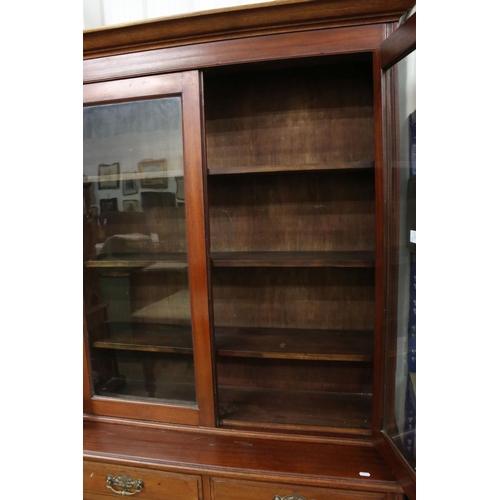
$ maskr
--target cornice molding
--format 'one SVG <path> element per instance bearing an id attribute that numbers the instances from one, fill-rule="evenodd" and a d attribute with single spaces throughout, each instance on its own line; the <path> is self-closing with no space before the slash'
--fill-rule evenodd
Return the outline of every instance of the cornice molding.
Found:
<path id="1" fill-rule="evenodd" d="M 285 0 L 228 9 L 221 9 L 130 24 L 87 30 L 83 31 L 83 53 L 84 59 L 136 52 L 220 40 L 322 28 L 397 21 L 409 9 L 413 7 L 415 1 L 409 0 Z"/>

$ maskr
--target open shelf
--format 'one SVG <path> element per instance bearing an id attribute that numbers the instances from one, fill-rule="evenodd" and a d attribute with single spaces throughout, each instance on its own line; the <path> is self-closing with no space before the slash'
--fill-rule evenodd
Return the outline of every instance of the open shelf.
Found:
<path id="1" fill-rule="evenodd" d="M 350 62 L 345 66 L 323 65 L 302 70 L 270 67 L 247 74 L 213 72 L 205 78 L 205 110 L 212 297 L 220 424 L 230 427 L 260 428 L 369 435 L 371 430 L 374 352 L 373 348 L 375 256 L 375 194 L 374 185 L 373 94 L 371 65 Z"/>
<path id="2" fill-rule="evenodd" d="M 211 167 L 208 171 L 208 175 L 227 175 L 244 174 L 267 173 L 305 172 L 308 171 L 335 171 L 333 170 L 350 171 L 369 170 L 374 168 L 374 161 L 352 161 L 354 162 L 322 163 L 296 164 L 284 165 L 261 165 L 241 166 Z"/>
<path id="3" fill-rule="evenodd" d="M 371 425 L 370 421 L 372 394 L 364 394 L 279 390 L 238 388 L 226 386 L 219 386 L 219 403 L 221 423 L 225 425 L 246 425 L 295 426 L 317 427 L 335 429 L 356 429 L 369 431 Z"/>
<path id="4" fill-rule="evenodd" d="M 208 73 L 204 80 L 207 162 L 209 175 L 266 172 L 280 172 L 358 169 L 373 168 L 374 151 L 373 130 L 373 101 L 372 68 L 369 60 L 362 63 L 343 61 L 337 64 L 333 61 L 327 65 L 311 65 L 304 71 L 296 67 L 280 68 L 276 67 L 254 68 L 250 75 L 246 72 L 221 70 Z"/>
<path id="5" fill-rule="evenodd" d="M 321 330 L 273 328 L 247 328 L 215 327 L 216 348 L 218 356 L 281 359 L 371 362 L 373 358 L 373 331 Z"/>
<path id="6" fill-rule="evenodd" d="M 374 252 L 364 251 L 355 251 L 351 252 L 345 251 L 324 251 L 320 252 L 314 251 L 282 252 L 278 251 L 266 252 L 245 252 L 212 252 L 211 256 L 213 266 L 218 267 L 364 267 L 369 268 L 375 266 L 375 256 Z"/>
<path id="7" fill-rule="evenodd" d="M 179 326 L 157 325 L 139 325 L 129 324 L 115 332 L 110 333 L 108 337 L 92 341 L 93 348 L 112 349 L 136 351 L 187 354 L 192 354 L 193 350 L 192 345 L 192 335 L 191 328 Z"/>

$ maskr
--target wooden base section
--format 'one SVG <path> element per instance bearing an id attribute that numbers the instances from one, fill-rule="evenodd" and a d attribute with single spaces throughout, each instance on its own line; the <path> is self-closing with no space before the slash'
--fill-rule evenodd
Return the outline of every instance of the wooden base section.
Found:
<path id="1" fill-rule="evenodd" d="M 223 480 L 269 482 L 298 487 L 336 488 L 356 492 L 363 499 L 362 492 L 383 493 L 392 500 L 402 493 L 390 469 L 382 459 L 374 446 L 366 442 L 350 443 L 340 440 L 330 440 L 244 431 L 186 427 L 90 417 L 84 418 L 83 442 L 84 460 L 108 465 L 115 472 L 118 466 L 141 467 L 145 472 L 162 471 L 166 473 L 191 474 Z M 318 497 L 307 495 L 308 500 Z M 370 473 L 361 477 L 360 472 Z M 142 476 L 131 474 L 136 479 Z"/>

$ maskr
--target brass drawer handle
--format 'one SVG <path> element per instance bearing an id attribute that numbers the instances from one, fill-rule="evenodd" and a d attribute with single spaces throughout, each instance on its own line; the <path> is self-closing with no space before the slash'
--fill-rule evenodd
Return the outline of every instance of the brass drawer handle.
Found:
<path id="1" fill-rule="evenodd" d="M 140 492 L 144 485 L 144 481 L 140 479 L 136 480 L 129 476 L 122 474 L 113 477 L 112 475 L 108 475 L 106 479 L 106 487 L 110 489 L 117 494 L 124 496 L 130 496 Z M 123 488 L 120 490 L 113 489 L 114 487 Z"/>
<path id="2" fill-rule="evenodd" d="M 275 495 L 273 498 L 273 500 L 308 500 L 304 497 L 299 495 L 292 494 L 284 497 L 280 497 L 279 495 Z"/>

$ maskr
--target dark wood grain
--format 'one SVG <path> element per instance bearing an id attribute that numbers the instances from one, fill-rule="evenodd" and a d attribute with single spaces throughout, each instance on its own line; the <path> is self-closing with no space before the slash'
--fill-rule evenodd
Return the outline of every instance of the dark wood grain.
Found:
<path id="1" fill-rule="evenodd" d="M 274 252 L 211 252 L 212 265 L 216 267 L 365 267 L 367 268 L 374 267 L 374 252 L 280 252 L 276 251 Z"/>
<path id="2" fill-rule="evenodd" d="M 202 479 L 202 496 L 203 500 L 210 500 L 214 497 L 212 497 L 211 488 L 211 478 L 207 475 L 203 475 L 201 479 Z"/>
<path id="3" fill-rule="evenodd" d="M 416 500 L 416 473 L 402 457 L 398 449 L 394 445 L 391 439 L 384 433 L 380 433 L 375 440 L 375 443 L 382 456 L 386 462 L 390 466 L 407 496 L 411 500 Z"/>
<path id="4" fill-rule="evenodd" d="M 128 399 L 122 400 L 115 397 L 110 397 L 94 396 L 92 400 L 92 413 L 103 416 L 136 419 L 142 415 L 147 416 L 148 420 L 159 422 L 168 422 L 174 424 L 192 425 L 196 427 L 200 423 L 198 407 L 183 405 L 178 405 L 171 402 L 158 402 Z"/>
<path id="5" fill-rule="evenodd" d="M 348 53 L 358 51 L 362 52 L 374 50 L 383 41 L 384 25 L 369 25 L 320 30 L 308 32 L 288 33 L 251 38 L 218 41 L 195 45 L 190 45 L 84 60 L 83 67 L 83 78 L 86 83 L 139 76 L 143 76 L 234 64 L 285 59 Z"/>
<path id="6" fill-rule="evenodd" d="M 368 431 L 371 426 L 371 394 L 359 394 L 316 392 L 253 389 L 219 386 L 219 403 L 222 423 L 228 423 L 233 420 L 238 422 L 278 425 L 297 425 L 335 429 L 342 428 L 364 429 Z"/>
<path id="7" fill-rule="evenodd" d="M 153 97 L 179 94 L 182 90 L 182 78 L 181 74 L 172 74 L 170 75 L 162 75 L 145 78 L 140 77 L 131 79 L 112 82 L 100 82 L 98 85 L 94 84 L 86 84 L 83 88 L 83 98 L 84 104 L 91 105 L 106 103 L 120 102 L 141 97 Z"/>
<path id="8" fill-rule="evenodd" d="M 298 359 L 344 361 L 357 361 L 361 362 L 372 361 L 373 337 L 373 331 L 337 331 L 302 329 L 231 328 L 215 327 L 217 355 L 222 356 L 249 357 L 279 359 Z"/>
<path id="9" fill-rule="evenodd" d="M 136 465 L 146 468 L 192 473 L 202 473 L 216 477 L 281 481 L 287 484 L 305 484 L 321 486 L 352 488 L 357 491 L 386 491 L 401 492 L 390 469 L 381 459 L 376 449 L 365 444 L 353 445 L 317 440 L 302 441 L 298 447 L 296 439 L 283 439 L 277 436 L 263 435 L 248 432 L 243 434 L 213 430 L 208 432 L 179 428 L 171 430 L 165 427 L 150 427 L 86 420 L 84 424 L 83 439 L 84 457 L 93 460 Z M 359 476 L 359 471 L 367 471 L 371 474 L 369 478 Z"/>
<path id="10" fill-rule="evenodd" d="M 372 90 L 370 56 L 365 56 L 353 64 L 350 60 L 330 58 L 316 66 L 308 65 L 303 71 L 298 61 L 296 67 L 260 69 L 251 73 L 237 71 L 233 73 L 213 71 L 205 75 L 207 157 L 209 172 L 241 168 L 243 173 L 249 169 L 265 172 L 275 167 L 279 172 L 283 166 L 308 165 L 340 167 L 373 165 L 373 129 Z"/>
<path id="11" fill-rule="evenodd" d="M 386 205 L 383 194 L 387 192 L 387 168 L 384 159 L 385 151 L 381 140 L 376 140 L 375 145 L 375 253 L 375 302 L 374 325 L 374 365 L 373 383 L 374 381 L 372 416 L 372 432 L 374 436 L 378 433 L 381 426 L 384 391 L 383 382 L 383 372 L 385 341 L 385 319 L 384 312 L 387 306 L 386 301 L 386 294 L 387 290 L 386 281 L 385 232 L 386 219 L 385 215 Z M 383 86 L 380 76 L 380 48 L 373 52 L 374 109 L 374 125 L 376 137 L 383 137 L 385 118 L 386 94 L 390 88 Z M 387 34 L 391 30 L 392 26 L 387 28 Z"/>
<path id="12" fill-rule="evenodd" d="M 382 43 L 380 48 L 381 56 L 380 66 L 383 70 L 387 70 L 416 49 L 416 12 L 411 17 L 406 20 L 395 32 Z"/>
<path id="13" fill-rule="evenodd" d="M 348 361 L 344 360 L 340 361 L 276 358 L 229 357 L 218 356 L 217 379 L 219 386 L 230 386 L 236 388 L 241 388 L 262 390 L 315 392 L 372 393 L 372 366 L 370 362 Z"/>
<path id="14" fill-rule="evenodd" d="M 347 330 L 373 330 L 374 312 L 374 269 L 358 268 L 337 268 L 323 267 L 297 268 L 293 267 L 231 268 L 214 268 L 212 272 L 213 288 L 212 288 L 215 326 L 240 327 L 288 328 Z"/>
<path id="15" fill-rule="evenodd" d="M 229 481 L 226 479 L 213 479 L 213 486 L 214 498 L 221 500 L 254 500 L 258 498 L 266 499 L 280 498 L 327 500 L 388 500 L 385 493 L 361 492 L 354 492 L 343 489 L 334 489 L 336 490 L 301 487 L 293 487 L 281 484 L 247 482 L 245 481 Z"/>
<path id="16" fill-rule="evenodd" d="M 324 172 L 292 173 L 281 176 L 263 174 L 251 176 L 217 176 L 209 178 L 210 252 L 303 252 L 312 251 L 337 252 L 354 251 L 374 251 L 374 202 L 373 171 L 353 173 Z"/>
<path id="17" fill-rule="evenodd" d="M 164 500 L 166 490 L 171 497 L 186 500 L 201 500 L 201 478 L 193 475 L 170 474 L 123 466 L 116 466 L 109 464 L 101 464 L 89 461 L 84 461 L 83 470 L 83 482 L 84 500 L 99 500 L 112 498 L 116 494 L 106 487 L 108 475 L 115 477 L 125 474 L 135 480 L 143 480 L 142 492 L 138 490 L 136 494 L 150 500 Z M 121 492 L 122 488 L 115 486 L 115 490 Z"/>
<path id="18" fill-rule="evenodd" d="M 193 340 L 197 394 L 197 400 L 200 411 L 200 421 L 202 425 L 214 426 L 216 421 L 213 349 L 210 333 L 209 292 L 208 274 L 209 270 L 208 251 L 207 247 L 206 206 L 202 149 L 202 142 L 200 76 L 198 71 L 183 73 L 182 81 L 183 87 L 183 132 L 186 206 L 187 240 L 189 268 L 189 277 L 192 317 Z"/>
<path id="19" fill-rule="evenodd" d="M 361 0 L 318 0 L 313 2 L 292 0 L 224 9 L 148 21 L 138 24 L 132 24 L 104 29 L 95 29 L 84 31 L 83 38 L 84 57 L 100 57 L 112 54 L 179 45 L 185 45 L 195 42 L 202 43 L 223 38 L 245 37 L 286 31 L 292 29 L 299 30 L 323 28 L 327 26 L 347 24 L 365 24 L 376 21 L 381 22 L 398 20 L 405 10 L 412 8 L 415 2 L 401 0 L 388 2 L 380 0 L 373 1 Z"/>

